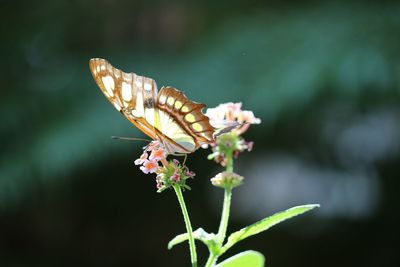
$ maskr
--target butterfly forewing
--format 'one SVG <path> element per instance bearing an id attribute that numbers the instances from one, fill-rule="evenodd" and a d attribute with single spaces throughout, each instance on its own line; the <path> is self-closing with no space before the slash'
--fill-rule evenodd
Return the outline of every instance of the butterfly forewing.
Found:
<path id="1" fill-rule="evenodd" d="M 145 123 L 149 121 L 155 121 L 154 116 L 155 99 L 157 94 L 157 87 L 154 80 L 146 77 L 137 75 L 134 73 L 126 73 L 114 67 L 107 60 L 95 58 L 96 59 L 91 59 L 89 63 L 92 74 L 97 84 L 105 95 L 118 111 L 122 113 L 141 130 L 150 137 L 154 139 L 156 137 L 153 123 Z"/>

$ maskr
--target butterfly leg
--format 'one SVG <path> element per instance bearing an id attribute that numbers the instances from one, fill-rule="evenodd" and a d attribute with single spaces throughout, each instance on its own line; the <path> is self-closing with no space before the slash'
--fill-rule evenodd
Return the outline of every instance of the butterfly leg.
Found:
<path id="1" fill-rule="evenodd" d="M 187 154 L 184 154 L 183 166 L 185 166 L 185 165 L 187 158 Z"/>
<path id="2" fill-rule="evenodd" d="M 187 154 L 171 154 L 174 156 L 183 156 L 184 158 L 182 165 L 186 165 L 185 164 L 187 158 Z"/>

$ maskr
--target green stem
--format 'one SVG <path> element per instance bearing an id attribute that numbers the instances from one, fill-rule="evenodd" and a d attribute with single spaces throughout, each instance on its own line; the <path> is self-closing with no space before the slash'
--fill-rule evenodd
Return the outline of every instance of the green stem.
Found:
<path id="1" fill-rule="evenodd" d="M 225 187 L 224 198 L 223 208 L 222 212 L 220 224 L 218 232 L 218 240 L 221 245 L 221 247 L 225 239 L 228 223 L 230 211 L 231 198 L 232 194 L 232 189 L 228 187 L 226 189 Z"/>
<path id="2" fill-rule="evenodd" d="M 210 255 L 205 266 L 206 267 L 212 267 L 217 259 L 217 255 L 213 253 L 210 253 Z"/>
<path id="3" fill-rule="evenodd" d="M 224 194 L 224 202 L 223 207 L 220 224 L 217 236 L 218 239 L 219 247 L 222 247 L 224 240 L 225 240 L 228 223 L 230 211 L 231 197 L 232 193 L 232 189 L 230 188 L 226 188 Z M 216 253 L 211 251 L 205 267 L 210 267 L 214 265 L 215 262 L 221 254 L 222 254 L 220 250 Z"/>
<path id="4" fill-rule="evenodd" d="M 226 167 L 226 171 L 229 172 L 233 172 L 233 151 L 229 150 L 226 154 L 226 161 L 227 159 Z"/>
<path id="5" fill-rule="evenodd" d="M 229 218 L 231 201 L 232 192 L 232 188 L 231 188 L 227 186 L 225 187 L 224 196 L 223 208 L 222 212 L 220 224 L 218 232 L 218 240 L 220 245 L 222 246 L 225 239 L 227 228 Z M 227 163 L 226 166 L 226 171 L 232 173 L 233 171 L 233 151 L 229 150 L 226 156 Z"/>
<path id="6" fill-rule="evenodd" d="M 224 200 L 222 212 L 221 219 L 217 236 L 219 245 L 220 249 L 221 248 L 225 239 L 229 219 L 231 200 L 232 192 L 232 188 L 228 187 L 226 187 L 224 193 Z M 205 266 L 208 267 L 212 267 L 218 258 L 222 253 L 222 251 L 218 251 L 216 252 L 210 252 L 210 255 Z M 226 155 L 226 171 L 229 172 L 233 172 L 233 151 L 229 151 Z"/>
<path id="7" fill-rule="evenodd" d="M 188 238 L 190 250 L 191 259 L 192 267 L 197 267 L 197 256 L 195 244 L 193 236 L 192 226 L 191 225 L 189 217 L 184 200 L 181 189 L 179 185 L 174 185 L 173 187 L 177 196 L 182 212 L 188 235 Z"/>

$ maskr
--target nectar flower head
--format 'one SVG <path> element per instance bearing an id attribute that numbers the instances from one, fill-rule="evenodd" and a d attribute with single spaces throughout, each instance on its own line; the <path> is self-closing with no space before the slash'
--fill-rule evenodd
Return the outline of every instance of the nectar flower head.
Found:
<path id="1" fill-rule="evenodd" d="M 214 159 L 215 161 L 223 166 L 226 166 L 227 160 L 227 156 L 232 155 L 236 158 L 238 158 L 239 154 L 244 151 L 251 151 L 253 147 L 253 142 L 247 142 L 243 137 L 239 136 L 234 132 L 230 132 L 221 135 L 216 139 L 216 143 L 212 145 L 212 149 L 213 153 L 208 156 L 209 161 L 210 160 Z"/>
<path id="2" fill-rule="evenodd" d="M 222 172 L 218 174 L 215 177 L 211 178 L 211 182 L 214 186 L 223 188 L 227 189 L 228 188 L 233 188 L 241 185 L 244 178 L 241 176 L 235 173 L 231 172 Z"/>
<path id="3" fill-rule="evenodd" d="M 186 180 L 195 176 L 193 172 L 188 170 L 188 166 L 182 165 L 178 160 L 174 159 L 167 164 L 163 166 L 159 171 L 159 173 L 156 179 L 158 192 L 161 192 L 170 187 L 176 185 L 184 188 L 189 189 L 191 188 L 186 184 Z"/>
<path id="4" fill-rule="evenodd" d="M 220 129 L 228 125 L 233 123 L 237 123 L 238 125 L 233 131 L 240 135 L 244 133 L 249 128 L 250 124 L 260 124 L 261 120 L 255 117 L 252 111 L 242 110 L 242 103 L 236 103 L 230 102 L 221 104 L 214 108 L 208 108 L 205 114 L 207 116 L 210 118 L 210 123 L 215 127 Z"/>
<path id="5" fill-rule="evenodd" d="M 135 165 L 143 165 L 139 168 L 146 174 L 155 173 L 157 174 L 156 179 L 157 192 L 161 192 L 170 187 L 176 185 L 180 186 L 187 189 L 191 188 L 186 184 L 186 180 L 195 176 L 195 173 L 189 170 L 188 167 L 180 163 L 178 160 L 174 159 L 170 161 L 166 161 L 167 153 L 161 143 L 157 141 L 153 141 L 146 146 L 145 146 L 142 154 L 139 159 L 135 160 Z"/>
<path id="6" fill-rule="evenodd" d="M 213 159 L 222 166 L 226 166 L 227 161 L 227 157 L 231 157 L 232 154 L 236 158 L 239 156 L 240 152 L 246 151 L 251 151 L 253 146 L 253 142 L 248 142 L 240 136 L 249 129 L 251 124 L 257 124 L 262 123 L 260 119 L 255 117 L 253 111 L 242 110 L 242 103 L 235 103 L 231 102 L 218 105 L 217 107 L 207 109 L 206 115 L 210 118 L 210 122 L 219 132 L 216 136 L 216 141 L 211 146 L 213 153 L 208 156 L 208 159 Z"/>

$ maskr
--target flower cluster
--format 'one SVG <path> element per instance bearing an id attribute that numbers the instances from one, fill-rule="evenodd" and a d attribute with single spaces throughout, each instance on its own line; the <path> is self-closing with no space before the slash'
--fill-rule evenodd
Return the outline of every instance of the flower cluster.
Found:
<path id="1" fill-rule="evenodd" d="M 219 128 L 224 125 L 231 123 L 235 123 L 238 125 L 232 131 L 239 135 L 240 135 L 247 131 L 251 124 L 260 124 L 261 120 L 255 117 L 252 111 L 242 110 L 242 103 L 234 103 L 230 102 L 221 104 L 214 108 L 208 108 L 205 115 L 210 118 L 210 123 L 217 128 Z"/>
<path id="2" fill-rule="evenodd" d="M 180 186 L 185 188 L 190 189 L 190 187 L 186 185 L 186 180 L 195 176 L 195 173 L 189 170 L 184 164 L 180 164 L 178 160 L 174 159 L 171 161 L 166 161 L 167 154 L 161 143 L 157 141 L 153 141 L 145 147 L 143 152 L 139 159 L 135 160 L 135 165 L 141 165 L 140 168 L 145 174 L 153 173 L 157 174 L 156 180 L 158 192 L 161 192 L 170 187 L 176 184 Z"/>
<path id="3" fill-rule="evenodd" d="M 187 189 L 191 189 L 186 183 L 186 179 L 195 177 L 195 173 L 189 170 L 187 166 L 180 164 L 178 160 L 174 159 L 167 164 L 163 166 L 158 174 L 156 178 L 158 192 L 161 192 L 170 187 L 176 184 Z"/>
<path id="4" fill-rule="evenodd" d="M 160 167 L 159 162 L 163 162 L 167 160 L 166 159 L 167 154 L 165 150 L 162 146 L 160 142 L 156 141 L 153 141 L 150 143 L 145 147 L 143 152 L 139 159 L 135 160 L 135 165 L 143 165 L 139 168 L 146 174 L 151 173 L 156 173 L 159 171 Z"/>
<path id="5" fill-rule="evenodd" d="M 227 163 L 227 155 L 231 154 L 234 158 L 238 158 L 239 154 L 244 151 L 251 151 L 253 147 L 253 142 L 248 142 L 243 138 L 239 136 L 234 132 L 231 132 L 218 136 L 215 143 L 211 145 L 213 153 L 208 156 L 208 159 L 214 159 L 215 161 L 225 167 Z"/>
<path id="6" fill-rule="evenodd" d="M 205 114 L 210 118 L 210 123 L 217 128 L 221 128 L 225 125 L 234 125 L 233 129 L 230 132 L 219 135 L 216 139 L 215 143 L 211 145 L 213 153 L 208 156 L 209 159 L 213 159 L 222 166 L 226 166 L 227 162 L 227 155 L 230 154 L 237 158 L 242 151 L 251 151 L 254 143 L 246 141 L 241 135 L 248 130 L 251 124 L 257 124 L 262 123 L 260 119 L 255 117 L 252 111 L 243 110 L 241 109 L 242 103 L 234 103 L 230 102 L 230 103 L 221 104 L 214 108 L 209 108 Z"/>

